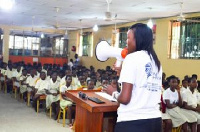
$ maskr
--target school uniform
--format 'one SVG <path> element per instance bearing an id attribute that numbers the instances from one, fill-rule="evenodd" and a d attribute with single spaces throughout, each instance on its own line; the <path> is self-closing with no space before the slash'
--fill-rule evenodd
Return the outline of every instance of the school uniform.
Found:
<path id="1" fill-rule="evenodd" d="M 45 79 L 45 80 L 40 79 L 36 82 L 35 89 L 37 89 L 37 93 L 35 94 L 43 95 L 41 94 L 46 94 L 45 89 L 47 89 L 49 84 L 48 80 Z"/>
<path id="2" fill-rule="evenodd" d="M 13 85 L 17 87 L 20 87 L 20 83 L 19 85 L 20 78 L 22 74 L 19 70 L 19 73 L 16 69 L 14 72 L 13 70 L 13 74 L 12 77 L 15 77 L 17 81 L 15 81 Z"/>
<path id="3" fill-rule="evenodd" d="M 51 92 L 49 93 L 57 93 L 58 90 L 59 92 L 60 81 L 56 80 L 56 82 L 52 82 L 54 81 L 51 79 L 47 81 L 49 82 L 49 84 L 47 89 Z M 46 99 L 46 108 L 49 109 L 52 103 L 55 102 L 56 102 L 60 99 L 59 94 L 56 96 L 50 95 L 52 94 L 47 94 Z"/>
<path id="4" fill-rule="evenodd" d="M 32 76 L 27 77 L 26 83 L 30 86 L 33 87 L 35 87 L 36 83 L 36 82 L 38 79 L 38 78 L 35 74 L 33 78 Z M 30 92 L 32 91 L 32 88 L 28 87 L 27 86 L 27 91 Z"/>
<path id="5" fill-rule="evenodd" d="M 20 80 L 20 85 L 21 83 L 20 88 L 20 93 L 23 93 L 27 91 L 27 85 L 23 85 L 22 82 L 24 79 L 25 81 L 26 83 L 26 80 L 25 80 L 27 77 L 28 76 L 21 75 Z"/>
<path id="6" fill-rule="evenodd" d="M 9 68 L 5 71 L 5 75 L 6 75 L 8 79 L 12 79 L 13 74 L 13 70 L 10 70 Z"/>
<path id="7" fill-rule="evenodd" d="M 194 108 L 196 108 L 198 104 L 198 93 L 195 91 L 192 93 L 190 89 L 188 88 L 184 93 L 182 97 L 183 102 L 186 102 L 188 106 L 190 106 Z M 184 113 L 189 113 L 197 118 L 197 124 L 200 124 L 200 113 L 190 110 L 184 109 L 183 110 Z"/>
<path id="8" fill-rule="evenodd" d="M 66 76 L 65 75 L 62 79 L 61 77 L 60 86 L 65 85 L 66 85 L 66 79 L 65 81 Z"/>
<path id="9" fill-rule="evenodd" d="M 71 85 L 75 86 L 79 84 L 79 81 L 77 77 L 72 77 L 72 81 Z"/>
<path id="10" fill-rule="evenodd" d="M 1 80 L 2 82 L 5 81 L 5 74 L 6 70 L 5 69 L 1 69 L 1 75 L 2 73 Z"/>
<path id="11" fill-rule="evenodd" d="M 177 106 L 177 107 L 170 109 L 166 108 L 166 112 L 170 117 L 172 121 L 173 127 L 177 127 L 185 123 L 186 122 L 192 123 L 197 121 L 196 117 L 189 113 L 187 113 L 183 112 L 183 110 Z M 166 103 L 165 100 L 169 100 L 170 102 L 170 104 L 176 103 L 180 100 L 177 99 L 179 99 L 177 90 L 174 91 L 176 92 L 171 91 L 171 89 L 169 88 L 165 90 L 163 94 L 163 99 L 165 104 Z"/>
<path id="12" fill-rule="evenodd" d="M 46 80 L 51 80 L 51 78 L 52 77 L 48 76 L 47 75 Z"/>
<path id="13" fill-rule="evenodd" d="M 97 80 L 96 85 L 97 88 L 100 87 L 101 83 L 102 82 L 98 81 Z"/>
<path id="14" fill-rule="evenodd" d="M 61 97 L 60 101 L 60 105 L 61 109 L 63 109 L 68 106 L 71 106 L 72 104 L 73 103 L 69 100 L 66 100 Z M 68 88 L 66 85 L 62 85 L 60 88 L 60 93 L 62 93 L 68 90 L 73 90 L 74 88 L 71 84 Z"/>

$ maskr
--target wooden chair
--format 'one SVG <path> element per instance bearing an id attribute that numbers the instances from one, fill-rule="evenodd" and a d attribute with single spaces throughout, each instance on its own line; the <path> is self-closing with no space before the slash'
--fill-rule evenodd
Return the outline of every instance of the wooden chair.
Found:
<path id="1" fill-rule="evenodd" d="M 65 127 L 65 118 L 66 112 L 68 109 L 68 107 L 66 107 L 63 109 L 60 108 L 57 120 L 58 124 L 60 119 L 61 113 L 63 113 L 63 127 Z"/>
<path id="2" fill-rule="evenodd" d="M 46 100 L 46 95 L 41 95 L 37 100 L 37 113 L 39 113 L 39 105 L 41 100 Z"/>
<path id="3" fill-rule="evenodd" d="M 12 86 L 13 84 L 12 91 L 12 95 L 14 93 L 15 100 L 17 97 L 17 88 L 18 87 L 14 86 L 15 81 L 13 79 L 12 81 Z"/>
<path id="4" fill-rule="evenodd" d="M 30 100 L 31 92 L 28 92 L 27 90 L 27 106 L 30 106 Z"/>

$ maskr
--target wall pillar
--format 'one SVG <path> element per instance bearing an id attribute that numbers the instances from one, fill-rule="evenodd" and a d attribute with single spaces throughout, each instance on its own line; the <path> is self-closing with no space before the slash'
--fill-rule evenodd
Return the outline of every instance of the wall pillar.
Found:
<path id="1" fill-rule="evenodd" d="M 6 62 L 7 63 L 9 59 L 9 41 L 10 29 L 8 28 L 4 28 L 3 30 L 4 34 L 3 39 L 3 53 L 2 51 L 3 58 L 3 62 Z"/>

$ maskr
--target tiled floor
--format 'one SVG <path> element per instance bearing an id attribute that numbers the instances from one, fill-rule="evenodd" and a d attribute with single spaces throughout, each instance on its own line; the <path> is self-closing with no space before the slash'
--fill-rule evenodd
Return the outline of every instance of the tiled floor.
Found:
<path id="1" fill-rule="evenodd" d="M 23 102 L 21 102 L 15 99 L 9 94 L 5 94 L 0 91 L 0 132 L 73 132 L 69 127 L 66 123 L 66 125 L 64 128 L 62 125 L 62 119 L 59 124 L 58 122 L 54 120 L 49 118 L 44 111 L 42 111 L 38 114 L 35 112 L 33 108 L 29 107 Z"/>

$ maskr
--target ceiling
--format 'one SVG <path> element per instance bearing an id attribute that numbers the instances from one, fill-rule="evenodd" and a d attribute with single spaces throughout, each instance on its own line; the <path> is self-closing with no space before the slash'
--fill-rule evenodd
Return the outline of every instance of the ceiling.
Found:
<path id="1" fill-rule="evenodd" d="M 104 21 L 105 15 L 106 10 L 107 11 L 107 0 L 16 0 L 15 5 L 13 9 L 9 11 L 7 11 L 0 9 L 0 24 L 9 25 L 29 27 L 48 28 L 54 28 L 56 27 L 62 29 L 72 30 L 80 28 L 89 28 L 94 26 L 94 24 L 103 25 L 115 24 L 115 21 Z M 200 12 L 199 4 L 200 6 L 200 0 L 122 0 L 108 0 L 111 1 L 110 6 L 110 10 L 113 19 L 116 13 L 117 15 L 117 19 L 124 19 L 122 20 L 116 20 L 117 24 L 118 23 L 133 21 L 143 20 L 151 18 L 158 18 L 162 17 L 175 16 L 179 14 L 181 10 L 180 6 L 180 2 L 183 2 L 183 12 L 185 13 L 196 12 Z"/>

